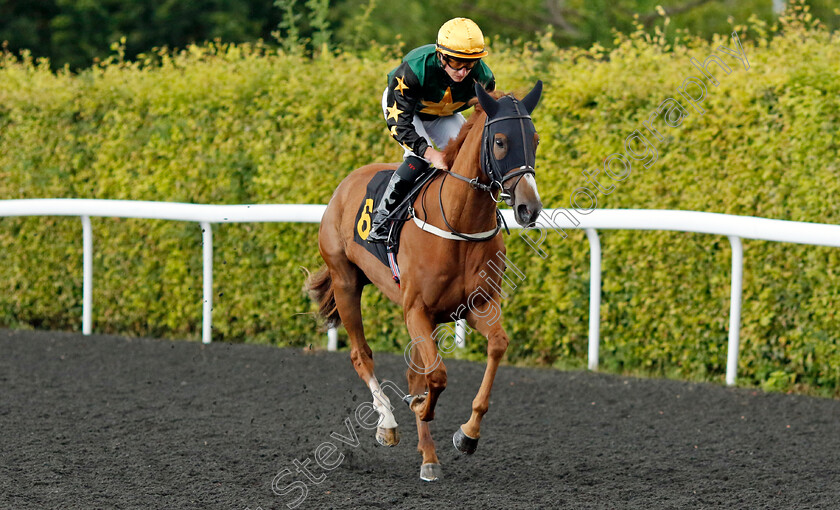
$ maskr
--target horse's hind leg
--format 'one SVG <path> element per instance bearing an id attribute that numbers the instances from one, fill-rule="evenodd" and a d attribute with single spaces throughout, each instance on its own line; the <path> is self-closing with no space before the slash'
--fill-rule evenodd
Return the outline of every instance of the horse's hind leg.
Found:
<path id="1" fill-rule="evenodd" d="M 469 420 L 460 427 L 453 436 L 453 444 L 462 453 L 471 454 L 475 451 L 480 435 L 480 423 L 488 409 L 491 390 L 500 361 L 506 351 L 509 341 L 508 337 L 501 325 L 499 316 L 491 326 L 485 318 L 480 318 L 471 312 L 467 315 L 468 323 L 486 337 L 488 341 L 487 354 L 487 363 L 483 379 L 478 392 L 472 403 L 472 412 Z"/>
<path id="2" fill-rule="evenodd" d="M 417 449 L 422 455 L 422 461 L 420 477 L 426 481 L 434 481 L 440 479 L 442 475 L 439 461 L 436 454 L 435 445 L 430 432 L 429 423 L 425 421 L 421 420 L 419 416 L 415 415 L 418 434 L 418 444 Z M 414 348 L 411 352 L 411 364 L 406 372 L 410 395 L 421 395 L 426 391 L 427 387 L 424 373 L 424 366 L 419 351 Z"/>
<path id="3" fill-rule="evenodd" d="M 351 346 L 351 359 L 358 374 L 371 391 L 374 406 L 378 412 L 380 417 L 377 427 L 376 439 L 381 445 L 394 446 L 399 443 L 398 425 L 392 412 L 392 407 L 387 396 L 383 392 L 374 373 L 374 364 L 371 350 L 364 335 L 361 311 L 361 296 L 363 288 L 358 268 L 347 260 L 342 253 L 337 256 L 324 256 L 331 273 L 333 290 L 337 308 L 350 340 Z"/>

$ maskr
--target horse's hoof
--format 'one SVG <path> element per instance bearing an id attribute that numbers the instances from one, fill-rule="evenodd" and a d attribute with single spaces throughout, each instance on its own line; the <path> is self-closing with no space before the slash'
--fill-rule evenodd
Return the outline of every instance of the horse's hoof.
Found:
<path id="1" fill-rule="evenodd" d="M 377 427 L 376 436 L 375 436 L 377 441 L 380 445 L 385 446 L 391 447 L 395 446 L 400 443 L 400 438 L 399 431 L 397 427 L 391 428 Z"/>
<path id="2" fill-rule="evenodd" d="M 474 453 L 477 448 L 479 438 L 474 438 L 467 436 L 462 430 L 460 426 L 453 436 L 453 444 L 457 450 L 467 455 Z"/>
<path id="3" fill-rule="evenodd" d="M 429 482 L 440 480 L 442 477 L 442 472 L 441 465 L 437 463 L 427 463 L 421 465 L 420 476 L 421 480 Z"/>

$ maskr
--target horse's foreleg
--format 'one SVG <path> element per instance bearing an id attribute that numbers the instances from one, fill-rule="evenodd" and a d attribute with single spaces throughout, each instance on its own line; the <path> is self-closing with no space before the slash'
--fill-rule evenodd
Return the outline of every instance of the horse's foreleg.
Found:
<path id="1" fill-rule="evenodd" d="M 411 340 L 412 358 L 416 349 L 423 363 L 423 367 L 409 366 L 409 370 L 414 370 L 425 376 L 425 381 L 428 388 L 428 394 L 424 397 L 417 397 L 410 403 L 410 407 L 422 421 L 431 421 L 434 417 L 434 409 L 440 393 L 445 389 L 447 381 L 446 369 L 440 356 L 437 351 L 436 341 L 433 335 L 434 323 L 425 310 L 406 307 L 405 316 L 407 325 Z"/>
<path id="2" fill-rule="evenodd" d="M 418 443 L 417 450 L 422 454 L 422 461 L 420 477 L 426 481 L 434 481 L 440 479 L 442 474 L 434 443 L 430 431 L 429 423 L 421 420 L 419 416 L 415 415 L 418 437 Z M 408 381 L 409 393 L 412 395 L 422 395 L 427 389 L 425 377 L 422 373 L 424 365 L 418 350 L 412 350 L 409 367 L 406 371 L 406 376 Z"/>
<path id="3" fill-rule="evenodd" d="M 478 392 L 472 403 L 472 412 L 469 420 L 460 427 L 453 437 L 453 443 L 456 448 L 463 453 L 470 454 L 475 451 L 480 435 L 480 424 L 489 407 L 490 394 L 499 364 L 508 346 L 509 339 L 501 325 L 499 318 L 490 326 L 485 319 L 469 314 L 467 318 L 471 326 L 485 336 L 489 342 L 487 350 L 488 356 L 487 363 L 483 379 Z"/>
<path id="4" fill-rule="evenodd" d="M 339 271 L 334 270 L 331 266 L 332 283 L 335 299 L 339 314 L 347 332 L 351 343 L 351 359 L 358 374 L 368 387 L 373 397 L 373 405 L 379 413 L 380 418 L 377 426 L 376 439 L 380 444 L 387 446 L 394 446 L 399 443 L 398 425 L 392 412 L 392 407 L 388 398 L 382 390 L 374 373 L 374 363 L 372 357 L 372 352 L 365 338 L 364 334 L 361 311 L 361 295 L 363 286 L 359 284 L 355 269 L 347 263 L 339 266 Z"/>

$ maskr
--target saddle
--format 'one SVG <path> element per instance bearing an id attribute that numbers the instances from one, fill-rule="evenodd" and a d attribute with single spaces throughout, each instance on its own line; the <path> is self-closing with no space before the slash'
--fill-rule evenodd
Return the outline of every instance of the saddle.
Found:
<path id="1" fill-rule="evenodd" d="M 384 193 L 388 183 L 395 170 L 384 170 L 376 173 L 368 183 L 365 195 L 357 211 L 354 232 L 354 241 L 376 257 L 381 262 L 391 268 L 395 281 L 399 286 L 399 269 L 396 262 L 396 256 L 398 252 L 400 235 L 405 222 L 410 220 L 414 214 L 411 206 L 423 187 L 435 176 L 438 170 L 430 167 L 415 183 L 406 197 L 394 210 L 389 217 L 391 221 L 387 243 L 371 243 L 366 240 L 371 228 L 371 216 Z"/>

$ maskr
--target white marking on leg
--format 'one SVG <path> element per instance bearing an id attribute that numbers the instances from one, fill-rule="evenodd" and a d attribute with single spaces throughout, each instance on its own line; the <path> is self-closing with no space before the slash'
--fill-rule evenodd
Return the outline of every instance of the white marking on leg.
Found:
<path id="1" fill-rule="evenodd" d="M 388 398 L 382 390 L 375 376 L 372 376 L 368 383 L 368 385 L 373 397 L 373 404 L 380 416 L 379 427 L 388 428 L 395 428 L 398 426 L 394 416 L 391 410 L 392 407 Z"/>

